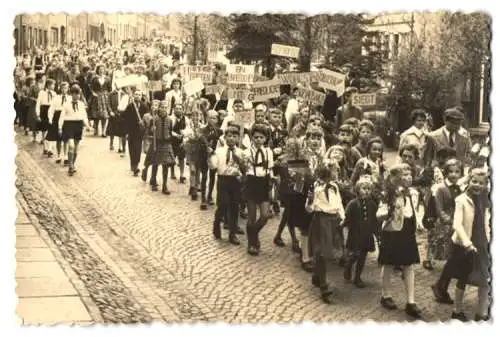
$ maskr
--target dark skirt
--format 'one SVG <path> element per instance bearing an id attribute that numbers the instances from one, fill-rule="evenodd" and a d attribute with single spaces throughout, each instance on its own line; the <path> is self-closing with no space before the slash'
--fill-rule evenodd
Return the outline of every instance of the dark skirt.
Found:
<path id="1" fill-rule="evenodd" d="M 309 235 L 310 251 L 312 255 L 319 255 L 329 259 L 333 258 L 333 250 L 339 248 L 334 244 L 338 231 L 334 230 L 338 228 L 341 220 L 338 215 L 329 214 L 321 212 L 316 212 L 312 215 L 311 226 L 310 224 Z"/>
<path id="2" fill-rule="evenodd" d="M 156 151 L 154 151 L 152 142 L 147 153 L 144 164 L 147 166 L 152 165 L 165 165 L 170 166 L 175 164 L 175 160 L 173 152 L 171 143 L 169 142 L 157 140 Z"/>
<path id="3" fill-rule="evenodd" d="M 283 199 L 286 208 L 288 213 L 288 223 L 290 227 L 298 227 L 301 231 L 306 232 L 309 230 L 312 217 L 312 214 L 307 212 L 305 209 L 305 207 L 307 196 L 300 194 L 287 194 Z"/>
<path id="4" fill-rule="evenodd" d="M 124 129 L 123 125 L 123 121 L 121 117 L 117 115 L 114 116 L 109 118 L 108 124 L 107 126 L 106 133 L 108 136 L 112 136 L 121 137 L 125 136 L 125 132 L 122 130 Z"/>
<path id="5" fill-rule="evenodd" d="M 40 120 L 41 121 L 37 122 L 37 130 L 40 131 L 48 131 L 48 130 L 50 126 L 48 116 L 48 111 L 50 107 L 49 105 L 44 105 L 40 106 Z"/>
<path id="6" fill-rule="evenodd" d="M 374 234 L 372 228 L 374 228 L 373 224 L 369 221 L 377 221 L 374 219 L 372 220 L 360 221 L 360 223 L 354 224 L 355 227 L 349 229 L 347 234 L 346 247 L 349 251 L 355 252 L 359 251 L 372 252 L 375 250 L 375 245 Z"/>
<path id="7" fill-rule="evenodd" d="M 449 268 L 450 274 L 451 277 L 463 282 L 466 284 L 480 287 L 484 287 L 488 286 L 491 278 L 489 270 L 491 265 L 487 248 L 482 247 L 478 247 L 478 251 L 476 253 L 470 252 L 460 245 L 452 244 L 450 258 L 447 262 L 447 268 Z"/>
<path id="8" fill-rule="evenodd" d="M 83 129 L 83 121 L 73 121 L 69 120 L 71 121 L 64 121 L 62 131 L 62 140 L 65 141 L 72 139 L 76 141 L 78 141 L 82 139 Z"/>
<path id="9" fill-rule="evenodd" d="M 404 219 L 403 228 L 399 231 L 382 231 L 381 236 L 380 248 L 378 260 L 379 264 L 383 265 L 402 266 L 407 266 L 420 263 L 420 259 L 418 247 L 416 239 L 416 222 L 415 217 Z"/>
<path id="10" fill-rule="evenodd" d="M 106 92 L 100 92 L 96 96 L 92 96 L 90 100 L 89 119 L 107 119 L 111 110 L 110 97 Z"/>
<path id="11" fill-rule="evenodd" d="M 60 110 L 56 110 L 52 119 L 52 123 L 49 127 L 48 132 L 46 138 L 46 140 L 51 141 L 61 141 L 62 137 L 60 136 L 58 128 L 59 128 L 59 120 L 61 112 Z"/>
<path id="12" fill-rule="evenodd" d="M 28 126 L 31 131 L 37 131 L 38 124 L 36 116 L 36 104 L 34 100 L 32 99 L 28 99 L 27 108 L 28 111 L 27 116 L 27 124 Z"/>
<path id="13" fill-rule="evenodd" d="M 181 140 L 175 139 L 172 143 L 172 147 L 174 155 L 180 160 L 183 160 L 186 156 L 186 152 L 182 143 Z"/>
<path id="14" fill-rule="evenodd" d="M 259 204 L 270 201 L 270 181 L 269 176 L 263 177 L 258 177 L 251 175 L 247 175 L 244 187 L 244 194 L 245 200 L 255 202 L 253 203 Z"/>

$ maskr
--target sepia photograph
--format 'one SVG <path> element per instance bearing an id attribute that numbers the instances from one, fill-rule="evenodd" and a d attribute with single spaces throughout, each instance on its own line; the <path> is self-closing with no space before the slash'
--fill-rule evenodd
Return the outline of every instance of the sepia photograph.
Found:
<path id="1" fill-rule="evenodd" d="M 10 79 L 14 84 L 7 114 L 17 148 L 15 185 L 18 216 L 15 224 L 17 316 L 21 325 L 70 325 L 158 323 L 297 324 L 301 323 L 426 322 L 492 324 L 492 297 L 490 119 L 492 17 L 487 12 L 431 11 L 308 14 L 297 12 L 254 14 L 103 12 L 63 13 L 17 13 L 13 19 L 13 49 L 5 50 L 14 61 Z"/>

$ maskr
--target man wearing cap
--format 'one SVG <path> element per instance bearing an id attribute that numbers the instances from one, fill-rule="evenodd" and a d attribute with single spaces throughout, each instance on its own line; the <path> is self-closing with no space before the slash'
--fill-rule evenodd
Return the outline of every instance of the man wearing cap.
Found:
<path id="1" fill-rule="evenodd" d="M 461 161 L 465 164 L 470 164 L 470 151 L 472 146 L 470 137 L 462 132 L 460 132 L 464 116 L 463 112 L 455 108 L 450 108 L 445 111 L 445 125 L 429 134 L 430 141 L 428 145 L 432 147 L 432 157 L 434 160 L 436 152 L 443 147 L 449 147 L 455 149 L 457 159 Z"/>

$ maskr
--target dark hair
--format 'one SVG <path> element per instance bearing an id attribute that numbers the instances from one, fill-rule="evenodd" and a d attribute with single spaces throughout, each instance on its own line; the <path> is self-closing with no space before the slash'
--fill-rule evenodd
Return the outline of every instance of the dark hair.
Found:
<path id="1" fill-rule="evenodd" d="M 354 131 L 354 127 L 353 129 L 352 125 L 347 124 L 343 124 L 339 127 L 338 132 L 345 132 L 351 134 L 349 135 L 353 135 Z"/>
<path id="2" fill-rule="evenodd" d="M 235 99 L 233 102 L 233 106 L 237 104 L 243 104 L 243 101 L 240 99 Z"/>
<path id="3" fill-rule="evenodd" d="M 264 135 L 267 138 L 269 138 L 269 129 L 266 125 L 262 124 L 254 124 L 251 129 L 250 132 L 250 136 L 252 136 L 256 133 L 260 133 Z"/>
<path id="4" fill-rule="evenodd" d="M 443 175 L 445 178 L 449 174 L 450 170 L 451 167 L 456 166 L 459 168 L 461 176 L 463 176 L 464 172 L 463 163 L 455 158 L 451 158 L 446 161 L 443 167 Z"/>
<path id="5" fill-rule="evenodd" d="M 45 84 L 45 88 L 47 88 L 51 85 L 54 84 L 55 86 L 56 82 L 56 81 L 50 78 L 48 79 L 47 79 Z"/>
<path id="6" fill-rule="evenodd" d="M 363 119 L 359 124 L 359 128 L 360 132 L 363 127 L 370 129 L 372 133 L 375 131 L 375 127 L 374 123 L 370 120 L 366 119 Z"/>
<path id="7" fill-rule="evenodd" d="M 105 69 L 104 65 L 100 64 L 102 65 L 98 65 L 95 70 L 95 73 L 98 74 L 100 69 L 104 69 L 105 71 Z"/>
<path id="8" fill-rule="evenodd" d="M 331 168 L 323 164 L 322 164 L 318 166 L 315 171 L 314 174 L 316 178 L 324 181 L 328 181 L 332 179 L 333 176 Z"/>
<path id="9" fill-rule="evenodd" d="M 182 86 L 182 83 L 180 79 L 176 78 L 173 78 L 171 84 L 170 89 L 173 89 L 174 88 L 174 84 L 177 83 L 179 83 L 179 86 Z"/>
<path id="10" fill-rule="evenodd" d="M 354 117 L 352 117 L 345 120 L 344 124 L 350 125 L 356 128 L 358 128 L 360 125 L 360 120 Z"/>
<path id="11" fill-rule="evenodd" d="M 427 114 L 425 110 L 421 109 L 414 109 L 411 113 L 411 118 L 412 122 L 415 122 L 416 119 L 420 117 L 420 118 L 427 119 Z"/>
<path id="12" fill-rule="evenodd" d="M 81 93 L 81 89 L 79 85 L 75 84 L 71 86 L 70 90 L 70 94 L 79 94 Z"/>
<path id="13" fill-rule="evenodd" d="M 227 125 L 225 132 L 226 136 L 228 134 L 235 134 L 239 135 L 240 133 L 241 128 L 239 125 L 232 122 L 229 122 Z"/>
<path id="14" fill-rule="evenodd" d="M 399 156 L 403 156 L 401 155 L 406 151 L 411 151 L 416 159 L 417 159 L 420 157 L 419 150 L 416 145 L 412 144 L 404 144 L 399 151 Z"/>

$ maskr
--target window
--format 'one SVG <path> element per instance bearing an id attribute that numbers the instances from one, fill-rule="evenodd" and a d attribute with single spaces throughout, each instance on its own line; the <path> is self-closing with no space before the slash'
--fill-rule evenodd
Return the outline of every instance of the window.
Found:
<path id="1" fill-rule="evenodd" d="M 27 46 L 25 47 L 30 48 L 32 47 L 32 27 L 28 27 L 28 33 L 27 42 Z"/>
<path id="2" fill-rule="evenodd" d="M 58 43 L 58 29 L 56 28 L 51 28 L 51 42 L 50 40 L 51 45 L 57 45 Z"/>

